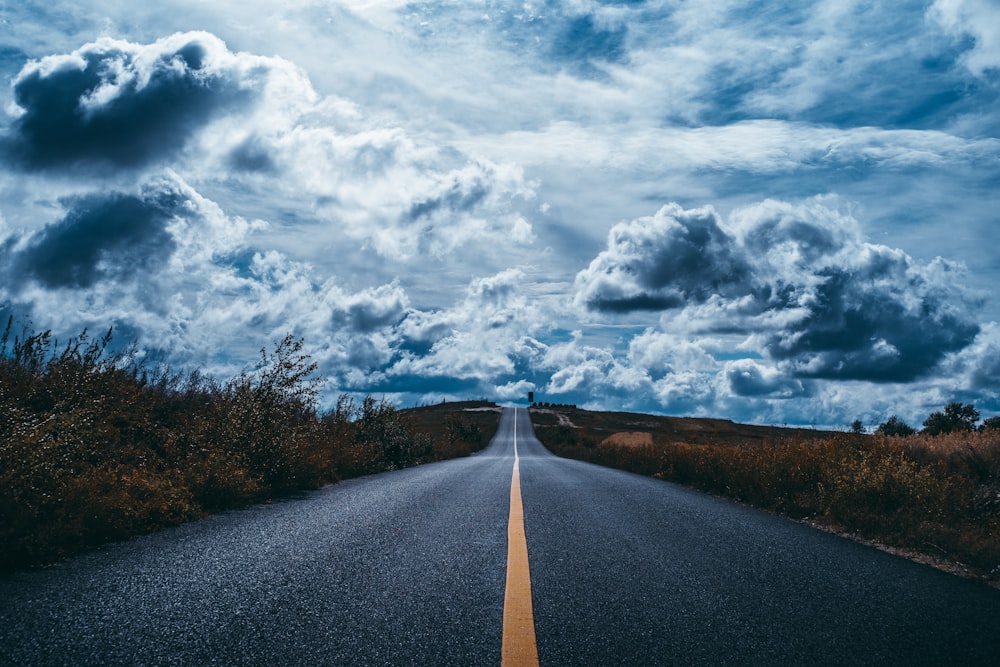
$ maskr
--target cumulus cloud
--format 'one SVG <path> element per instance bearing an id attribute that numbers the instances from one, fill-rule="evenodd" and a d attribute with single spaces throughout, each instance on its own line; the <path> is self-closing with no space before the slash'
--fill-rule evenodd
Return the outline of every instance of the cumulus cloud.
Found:
<path id="1" fill-rule="evenodd" d="M 60 218 L 34 231 L 8 230 L 4 245 L 7 290 L 16 291 L 32 282 L 45 289 L 98 287 L 102 284 L 144 280 L 164 270 L 172 270 L 206 261 L 237 248 L 248 231 L 261 228 L 262 224 L 225 216 L 216 205 L 203 198 L 174 173 L 143 182 L 133 190 L 116 190 L 63 197 L 58 203 L 63 212 Z"/>
<path id="2" fill-rule="evenodd" d="M 432 217 L 440 211 L 459 212 L 471 211 L 489 195 L 490 184 L 481 170 L 466 170 L 450 173 L 447 178 L 436 186 L 435 191 L 425 198 L 413 203 L 404 216 L 405 222 L 414 222 Z"/>
<path id="3" fill-rule="evenodd" d="M 614 394 L 621 394 L 627 391 L 635 392 L 648 383 L 641 370 L 634 371 L 618 361 L 610 349 L 583 344 L 579 340 L 574 340 L 567 343 L 554 345 L 545 353 L 544 364 L 553 371 L 547 384 L 546 391 L 553 394 L 566 394 L 594 392 L 599 393 L 610 391 Z"/>
<path id="4" fill-rule="evenodd" d="M 220 120 L 211 132 L 202 134 L 197 146 L 204 158 L 195 165 L 200 180 L 214 182 L 222 170 L 230 183 L 248 191 L 240 205 L 261 209 L 261 217 L 276 206 L 300 212 L 304 205 L 311 207 L 304 221 L 321 223 L 345 235 L 385 259 L 406 262 L 417 258 L 453 256 L 456 250 L 475 244 L 489 245 L 494 256 L 500 248 L 529 245 L 534 239 L 530 222 L 520 208 L 533 197 L 536 184 L 526 179 L 519 165 L 478 158 L 459 151 L 417 141 L 403 129 L 367 117 L 356 108 L 335 98 L 312 99 L 307 88 L 285 96 L 269 94 L 248 118 Z"/>
<path id="5" fill-rule="evenodd" d="M 291 69 L 285 61 L 231 53 L 219 38 L 204 32 L 179 33 L 147 45 L 106 38 L 85 45 L 70 54 L 49 56 L 27 64 L 13 81 L 16 117 L 5 143 L 14 157 L 35 168 L 63 167 L 81 163 L 101 163 L 117 168 L 141 166 L 180 152 L 190 135 L 223 114 L 252 104 L 264 89 L 271 69 Z"/>
<path id="6" fill-rule="evenodd" d="M 718 216 L 709 208 L 686 211 L 675 203 L 662 208 L 653 216 L 615 225 L 608 234 L 608 249 L 600 253 L 576 279 L 576 300 L 595 310 L 617 312 L 636 310 L 663 310 L 694 302 L 703 302 L 714 295 L 737 295 L 748 290 L 749 267 L 728 235 L 719 226 Z"/>
<path id="7" fill-rule="evenodd" d="M 333 391 L 378 388 L 394 364 L 439 365 L 445 373 L 477 363 L 478 340 L 464 340 L 453 328 L 470 329 L 464 319 L 493 314 L 479 324 L 487 332 L 500 311 L 517 307 L 502 275 L 472 284 L 468 304 L 448 314 L 414 309 L 404 288 L 397 282 L 348 291 L 333 278 L 278 251 L 254 248 L 267 225 L 227 215 L 213 202 L 201 196 L 176 175 L 151 180 L 134 193 L 118 192 L 67 199 L 67 215 L 31 235 L 5 229 L 0 241 L 5 276 L 0 287 L 0 301 L 11 311 L 37 321 L 50 322 L 59 336 L 74 335 L 83 327 L 110 326 L 137 337 L 143 346 L 182 368 L 193 366 L 223 377 L 237 371 L 260 348 L 290 332 L 302 336 Z M 423 362 L 424 351 L 406 347 L 414 328 L 437 346 L 434 358 Z M 501 350 L 496 359 L 482 361 L 486 368 L 504 358 Z"/>
<path id="8" fill-rule="evenodd" d="M 260 224 L 225 216 L 217 206 L 199 195 L 175 175 L 151 180 L 132 191 L 122 190 L 63 199 L 65 211 L 58 219 L 32 233 L 13 229 L 0 245 L 4 248 L 3 279 L 0 289 L 0 301 L 9 305 L 11 311 L 40 323 L 62 336 L 78 334 L 81 328 L 113 326 L 141 338 L 146 345 L 178 353 L 175 362 L 185 364 L 192 350 L 200 347 L 197 339 L 221 336 L 242 320 L 226 321 L 227 315 L 206 319 L 206 315 L 222 313 L 243 288 L 238 269 L 231 264 L 231 255 Z M 215 350 L 227 348 L 214 338 Z"/>
<path id="9" fill-rule="evenodd" d="M 536 363 L 550 374 L 542 393 L 557 398 L 557 402 L 569 402 L 597 408 L 610 403 L 619 408 L 646 410 L 655 405 L 658 411 L 689 414 L 704 413 L 706 406 L 712 404 L 719 394 L 718 381 L 718 364 L 697 344 L 672 335 L 648 330 L 630 340 L 628 352 L 623 358 L 607 347 L 588 343 L 582 331 L 575 332 L 571 340 L 546 347 Z"/>
<path id="10" fill-rule="evenodd" d="M 508 269 L 492 276 L 474 279 L 468 286 L 463 299 L 449 308 L 431 312 L 413 312 L 400 326 L 407 353 L 386 372 L 391 377 L 440 377 L 444 376 L 490 380 L 506 376 L 525 366 L 524 359 L 538 354 L 531 337 L 545 325 L 546 319 L 536 304 L 530 303 L 520 286 L 525 274 L 517 269 Z"/>
<path id="11" fill-rule="evenodd" d="M 939 260 L 929 267 L 921 267 L 900 251 L 878 247 L 864 247 L 856 260 L 825 268 L 814 273 L 822 282 L 804 293 L 806 315 L 793 329 L 773 333 L 767 338 L 766 348 L 775 358 L 788 360 L 796 373 L 803 376 L 884 381 L 910 381 L 930 371 L 948 353 L 971 344 L 979 328 L 968 311 L 972 301 L 965 300 L 957 284 L 950 285 L 958 268 Z"/>
<path id="12" fill-rule="evenodd" d="M 397 324 L 406 316 L 409 298 L 397 282 L 363 290 L 340 301 L 333 309 L 332 322 L 334 327 L 345 326 L 355 333 L 364 334 Z"/>
<path id="13" fill-rule="evenodd" d="M 730 362 L 726 365 L 725 376 L 731 392 L 736 395 L 753 397 L 766 396 L 774 398 L 789 398 L 802 396 L 806 394 L 806 388 L 802 381 L 794 378 L 790 378 L 776 368 L 765 365 L 750 359 L 743 359 Z"/>
<path id="14" fill-rule="evenodd" d="M 524 399 L 528 393 L 533 391 L 537 388 L 534 383 L 526 380 L 519 380 L 506 383 L 495 387 L 494 390 L 496 396 L 501 400 L 510 400 L 519 401 Z"/>
<path id="15" fill-rule="evenodd" d="M 685 414 L 712 415 L 712 406 L 721 404 L 735 395 L 726 376 L 729 363 L 715 358 L 721 349 L 730 349 L 730 343 L 722 338 L 700 337 L 645 328 L 641 333 L 623 337 L 628 346 L 625 353 L 594 340 L 592 336 L 576 330 L 570 340 L 546 346 L 535 363 L 550 375 L 539 393 L 559 402 L 569 402 L 604 410 L 609 404 L 619 408 Z M 798 381 L 775 379 L 768 389 L 776 397 L 803 393 L 804 384 Z M 752 398 L 764 396 L 767 392 L 758 386 Z M 769 371 L 761 371 L 761 375 L 769 375 Z"/>
<path id="16" fill-rule="evenodd" d="M 513 200 L 530 199 L 533 195 L 531 185 L 524 182 L 523 172 L 515 166 L 476 160 L 459 167 L 437 170 L 411 163 L 402 166 L 408 174 L 396 173 L 403 185 L 395 194 L 384 198 L 381 204 L 387 215 L 382 225 L 374 231 L 370 226 L 356 228 L 354 232 L 367 240 L 380 255 L 395 259 L 407 259 L 416 255 L 442 257 L 472 241 L 478 243 L 531 242 L 530 224 L 513 211 Z M 398 210 L 394 220 L 391 216 L 392 210 Z"/>
<path id="17" fill-rule="evenodd" d="M 939 259 L 923 266 L 899 250 L 862 241 L 856 221 L 815 201 L 798 206 L 783 202 L 767 201 L 735 212 L 727 224 L 711 208 L 686 210 L 676 205 L 665 206 L 656 215 L 616 225 L 609 234 L 608 245 L 576 279 L 576 301 L 591 310 L 611 314 L 650 309 L 678 312 L 677 323 L 702 321 L 717 329 L 744 333 L 791 376 L 895 382 L 912 380 L 931 371 L 946 355 L 970 344 L 979 330 L 971 312 L 978 299 L 961 288 L 963 267 Z M 767 385 L 769 376 L 743 362 L 730 375 L 730 385 L 741 394 Z"/>
<path id="18" fill-rule="evenodd" d="M 59 204 L 67 214 L 43 229 L 6 235 L 0 254 L 17 262 L 10 288 L 31 277 L 41 288 L 68 287 L 86 288 L 143 276 L 169 264 L 171 280 L 151 281 L 145 289 L 162 288 L 181 300 L 175 318 L 192 315 L 191 304 L 212 301 L 190 297 L 205 292 L 196 279 L 225 290 L 254 293 L 271 300 L 290 291 L 263 287 L 271 280 L 321 289 L 329 280 L 288 268 L 290 255 L 304 265 L 342 257 L 342 271 L 353 271 L 366 255 L 378 263 L 357 293 L 330 310 L 327 324 L 364 334 L 401 321 L 408 306 L 402 287 L 382 285 L 427 255 L 438 260 L 473 244 L 478 252 L 460 260 L 483 272 L 506 266 L 503 251 L 531 245 L 537 236 L 516 202 L 533 198 L 533 187 L 518 166 L 479 159 L 447 147 L 418 140 L 385 115 L 373 119 L 349 100 L 317 94 L 304 74 L 285 59 L 231 52 L 222 40 L 206 32 L 186 32 L 145 44 L 102 38 L 67 54 L 48 56 L 24 65 L 12 84 L 14 117 L 0 141 L 13 169 L 29 166 L 33 180 L 60 178 L 60 186 L 76 193 L 72 177 L 110 176 L 111 192 L 65 196 Z M 54 205 L 41 194 L 20 190 L 20 219 L 30 225 Z M 277 318 L 248 305 L 249 319 L 233 313 L 237 321 L 256 328 Z M 165 173 L 181 190 L 150 185 L 149 174 Z M 195 188 L 224 198 L 226 211 L 196 193 Z M 249 230 L 261 232 L 251 250 L 241 246 Z M 268 280 L 245 281 L 255 271 Z M 414 351 L 426 344 L 410 338 Z"/>
<path id="19" fill-rule="evenodd" d="M 992 321 L 983 325 L 975 339 L 969 346 L 950 355 L 945 364 L 948 377 L 953 379 L 950 387 L 953 391 L 956 387 L 962 392 L 988 400 L 995 410 L 1000 410 L 1000 324 Z"/>
<path id="20" fill-rule="evenodd" d="M 181 200 L 176 191 L 148 190 L 138 195 L 116 193 L 85 196 L 62 202 L 69 211 L 63 219 L 46 227 L 32 237 L 10 258 L 14 267 L 13 278 L 33 278 L 48 287 L 87 287 L 102 279 L 121 279 L 156 270 L 176 250 L 176 244 L 166 227 L 179 212 Z"/>

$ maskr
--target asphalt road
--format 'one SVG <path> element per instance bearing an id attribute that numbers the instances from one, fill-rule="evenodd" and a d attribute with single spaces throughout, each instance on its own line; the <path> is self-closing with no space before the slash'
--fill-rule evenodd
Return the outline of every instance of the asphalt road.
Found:
<path id="1" fill-rule="evenodd" d="M 54 567 L 0 577 L 0 665 L 184 664 L 335 665 L 499 665 L 500 657 L 513 455 L 513 411 L 507 410 L 492 445 L 478 456 L 343 482 L 296 499 L 230 513 L 105 548 Z M 661 482 L 550 456 L 531 436 L 526 412 L 519 410 L 517 443 L 538 655 L 542 665 L 839 664 L 1000 664 L 1000 592 L 762 513 Z"/>

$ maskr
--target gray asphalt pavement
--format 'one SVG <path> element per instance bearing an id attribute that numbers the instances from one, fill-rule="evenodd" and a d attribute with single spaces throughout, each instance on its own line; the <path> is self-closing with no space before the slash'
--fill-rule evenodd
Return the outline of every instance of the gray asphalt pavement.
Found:
<path id="1" fill-rule="evenodd" d="M 204 664 L 297 665 L 498 665 L 500 660 L 507 531 L 513 451 L 513 411 L 507 410 L 491 447 L 477 456 L 344 482 L 298 498 L 226 514 L 101 549 L 48 569 L 0 576 L 0 665 Z M 533 438 L 525 410 L 518 414 L 518 450 L 539 658 L 542 665 L 837 664 L 1000 664 L 1000 592 L 759 512 L 661 482 L 550 456 Z"/>
<path id="2" fill-rule="evenodd" d="M 542 665 L 1000 665 L 1000 592 L 787 520 L 653 479 L 553 457 L 538 444 L 519 441 L 520 467 L 539 654 Z"/>

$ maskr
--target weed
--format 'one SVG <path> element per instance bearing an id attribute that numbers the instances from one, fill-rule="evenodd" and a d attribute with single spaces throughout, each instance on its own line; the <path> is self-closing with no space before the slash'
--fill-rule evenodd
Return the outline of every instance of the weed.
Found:
<path id="1" fill-rule="evenodd" d="M 918 550 L 959 562 L 985 577 L 1000 579 L 1000 430 L 958 431 L 936 436 L 924 434 L 905 437 L 883 435 L 829 434 L 824 437 L 780 437 L 778 428 L 769 439 L 713 443 L 702 438 L 697 443 L 679 441 L 667 428 L 654 433 L 654 445 L 639 447 L 606 443 L 595 447 L 593 430 L 558 427 L 537 428 L 538 436 L 554 453 L 684 484 L 797 518 L 808 518 L 892 545 Z M 630 424 L 623 423 L 620 430 L 629 430 Z"/>
<path id="2" fill-rule="evenodd" d="M 303 351 L 303 342 L 287 335 L 272 351 L 262 350 L 258 365 L 223 384 L 194 371 L 185 377 L 162 369 L 149 370 L 136 360 L 135 345 L 118 354 L 109 353 L 112 332 L 93 340 L 85 332 L 61 346 L 48 332 L 11 336 L 12 319 L 0 337 L 0 570 L 46 563 L 101 543 L 179 523 L 219 510 L 238 507 L 351 476 L 382 471 L 468 453 L 483 446 L 487 435 L 458 423 L 447 428 L 448 440 L 410 430 L 392 406 L 367 396 L 360 405 L 343 395 L 332 412 L 317 414 L 318 381 L 313 377 L 316 367 Z"/>

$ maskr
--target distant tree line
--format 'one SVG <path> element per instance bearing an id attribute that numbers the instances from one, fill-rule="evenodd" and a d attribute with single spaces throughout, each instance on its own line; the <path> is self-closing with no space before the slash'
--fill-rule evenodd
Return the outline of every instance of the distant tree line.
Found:
<path id="1" fill-rule="evenodd" d="M 959 402 L 950 402 L 940 411 L 933 412 L 923 421 L 923 428 L 920 433 L 933 436 L 954 433 L 1000 430 L 1000 416 L 989 417 L 977 426 L 980 416 L 973 404 L 963 404 Z M 877 435 L 897 436 L 906 437 L 919 432 L 896 415 L 892 415 L 884 422 L 877 427 L 875 431 Z M 856 420 L 852 425 L 853 432 L 863 432 L 860 420 Z"/>

